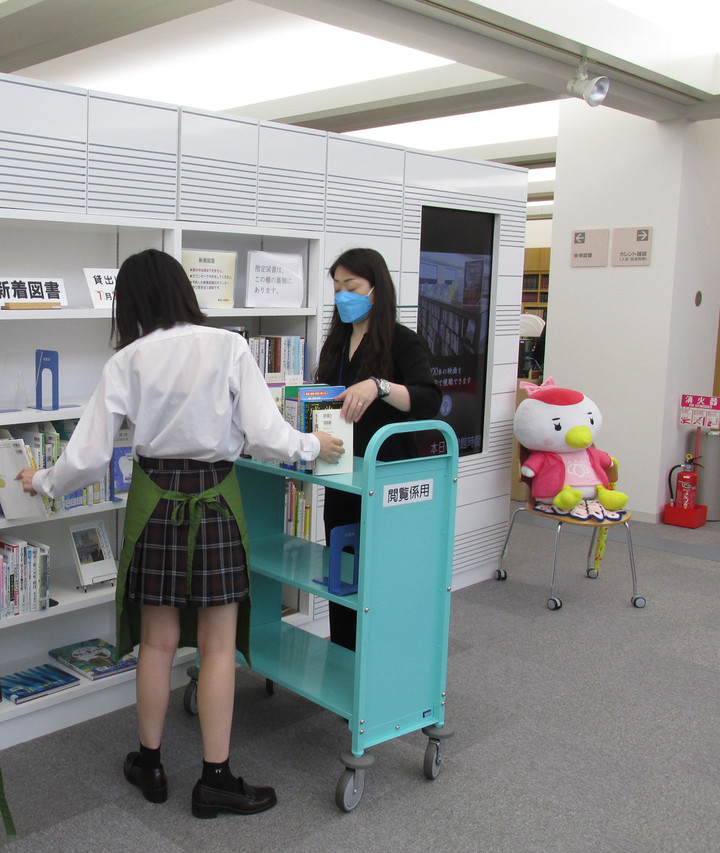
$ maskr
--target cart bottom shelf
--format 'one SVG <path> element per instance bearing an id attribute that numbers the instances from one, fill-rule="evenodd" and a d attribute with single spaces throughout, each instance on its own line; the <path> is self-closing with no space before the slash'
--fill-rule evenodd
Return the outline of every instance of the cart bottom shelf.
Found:
<path id="1" fill-rule="evenodd" d="M 291 625 L 280 621 L 253 627 L 251 633 L 252 670 L 347 719 L 352 716 L 354 683 L 354 656 L 353 652 Z"/>

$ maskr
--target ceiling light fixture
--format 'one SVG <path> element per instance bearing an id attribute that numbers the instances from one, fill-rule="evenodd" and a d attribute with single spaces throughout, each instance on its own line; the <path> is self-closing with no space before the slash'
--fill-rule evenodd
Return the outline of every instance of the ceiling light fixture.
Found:
<path id="1" fill-rule="evenodd" d="M 610 82 L 608 78 L 604 76 L 589 78 L 587 71 L 587 61 L 583 61 L 580 65 L 577 72 L 576 77 L 570 80 L 567 85 L 567 91 L 573 95 L 583 99 L 589 106 L 594 107 L 600 105 L 604 100 L 608 93 L 610 86 Z"/>

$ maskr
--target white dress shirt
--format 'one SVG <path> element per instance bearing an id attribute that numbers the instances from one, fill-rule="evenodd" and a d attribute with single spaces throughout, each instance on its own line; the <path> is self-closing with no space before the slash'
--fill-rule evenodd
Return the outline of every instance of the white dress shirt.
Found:
<path id="1" fill-rule="evenodd" d="M 284 420 L 242 335 L 206 326 L 179 324 L 168 330 L 161 329 L 141 337 L 112 356 L 103 368 L 101 379 L 60 458 L 52 468 L 39 471 L 32 477 L 35 490 L 50 497 L 65 495 L 102 479 L 112 455 L 114 439 L 125 417 L 131 426 L 132 457 L 188 458 L 201 461 L 235 460 L 244 454 L 263 460 L 286 461 L 309 461 L 316 458 L 321 448 L 317 436 L 298 432 Z"/>

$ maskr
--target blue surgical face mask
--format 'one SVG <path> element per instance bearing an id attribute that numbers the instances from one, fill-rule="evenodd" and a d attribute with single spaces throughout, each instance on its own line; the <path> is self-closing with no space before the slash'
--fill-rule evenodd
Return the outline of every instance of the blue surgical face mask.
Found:
<path id="1" fill-rule="evenodd" d="M 365 295 L 343 290 L 337 292 L 334 297 L 336 306 L 342 323 L 352 323 L 362 321 L 368 314 L 373 305 L 370 299 L 370 293 Z"/>

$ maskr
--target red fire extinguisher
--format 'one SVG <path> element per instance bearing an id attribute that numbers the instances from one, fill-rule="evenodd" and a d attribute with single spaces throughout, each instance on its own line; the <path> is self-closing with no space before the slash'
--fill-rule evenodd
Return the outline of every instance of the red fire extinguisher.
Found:
<path id="1" fill-rule="evenodd" d="M 683 509 L 694 509 L 697 502 L 697 475 L 692 469 L 692 463 L 686 463 L 676 479 L 676 496 L 675 505 Z"/>
<path id="2" fill-rule="evenodd" d="M 691 454 L 687 454 L 684 465 L 676 466 L 671 470 L 669 478 L 671 497 L 672 501 L 672 486 L 671 477 L 673 472 L 679 468 L 683 469 L 676 477 L 676 494 L 673 502 L 674 506 L 682 509 L 691 510 L 695 508 L 697 503 L 697 487 L 698 479 L 694 469 L 697 461 Z"/>

